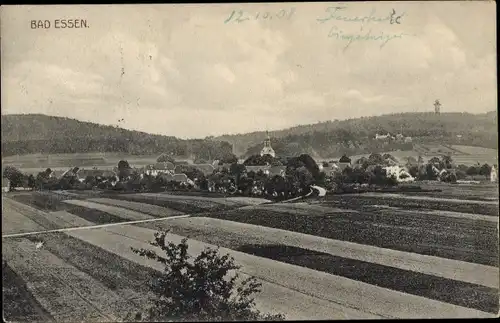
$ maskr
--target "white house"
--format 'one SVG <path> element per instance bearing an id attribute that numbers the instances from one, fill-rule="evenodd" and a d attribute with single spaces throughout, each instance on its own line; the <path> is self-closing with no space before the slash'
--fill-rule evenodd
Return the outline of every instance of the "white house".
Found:
<path id="1" fill-rule="evenodd" d="M 415 180 L 415 178 L 410 175 L 408 171 L 404 168 L 403 168 L 398 165 L 394 165 L 394 166 L 383 167 L 386 172 L 387 177 L 394 176 L 398 182 L 411 182 Z"/>
<path id="2" fill-rule="evenodd" d="M 492 182 L 496 182 L 498 178 L 498 174 L 495 166 L 493 164 L 490 174 L 490 181 Z"/>
<path id="3" fill-rule="evenodd" d="M 375 139 L 379 140 L 383 140 L 390 139 L 391 137 L 390 133 L 388 133 L 385 135 L 380 135 L 377 133 L 375 137 Z"/>
<path id="4" fill-rule="evenodd" d="M 2 192 L 9 192 L 10 190 L 10 180 L 6 178 L 2 177 Z"/>
<path id="5" fill-rule="evenodd" d="M 175 168 L 174 164 L 170 162 L 160 162 L 155 164 L 146 166 L 144 172 L 145 174 L 153 176 L 157 176 L 158 174 L 167 173 L 173 173 Z"/>

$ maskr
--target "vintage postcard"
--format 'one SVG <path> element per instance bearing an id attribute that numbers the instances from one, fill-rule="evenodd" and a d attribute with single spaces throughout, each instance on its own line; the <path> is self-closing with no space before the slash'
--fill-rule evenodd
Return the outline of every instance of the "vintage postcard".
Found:
<path id="1" fill-rule="evenodd" d="M 496 318 L 499 312 L 499 237 L 497 84 L 496 69 L 496 7 L 493 1 L 363 2 L 16 6 L 1 6 L 2 279 L 4 320 L 10 322 L 101 322 L 409 319 L 428 318 Z"/>

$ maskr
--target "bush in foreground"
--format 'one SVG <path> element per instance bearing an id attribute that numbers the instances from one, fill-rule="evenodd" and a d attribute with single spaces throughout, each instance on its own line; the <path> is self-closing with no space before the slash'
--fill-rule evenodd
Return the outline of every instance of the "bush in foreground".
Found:
<path id="1" fill-rule="evenodd" d="M 280 315 L 261 314 L 255 307 L 255 303 L 252 295 L 260 291 L 261 284 L 253 277 L 244 280 L 238 284 L 239 274 L 229 275 L 230 271 L 241 268 L 235 264 L 233 258 L 228 255 L 220 256 L 218 250 L 207 248 L 191 261 L 188 251 L 187 239 L 183 239 L 180 244 L 165 241 L 167 232 L 157 232 L 151 245 L 162 249 L 164 256 L 158 255 L 153 250 L 131 248 L 133 252 L 142 256 L 159 262 L 165 266 L 163 276 L 153 283 L 153 291 L 155 295 L 154 304 L 144 313 L 129 314 L 126 320 L 139 321 L 211 321 L 284 320 L 284 316 Z"/>

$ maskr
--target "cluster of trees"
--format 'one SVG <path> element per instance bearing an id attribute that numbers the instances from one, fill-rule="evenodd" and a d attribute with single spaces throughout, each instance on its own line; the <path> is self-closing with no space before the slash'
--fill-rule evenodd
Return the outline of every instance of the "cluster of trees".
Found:
<path id="1" fill-rule="evenodd" d="M 465 179 L 468 177 L 483 176 L 490 176 L 492 170 L 492 166 L 486 163 L 482 165 L 473 165 L 471 166 L 459 165 L 456 170 L 456 176 L 458 180 Z"/>
<path id="2" fill-rule="evenodd" d="M 13 190 L 18 187 L 26 187 L 33 188 L 35 185 L 35 177 L 32 175 L 28 175 L 23 173 L 15 167 L 11 166 L 6 166 L 3 171 L 2 177 L 7 178 L 10 182 L 10 189 Z"/>
<path id="3" fill-rule="evenodd" d="M 349 167 L 345 168 L 342 172 L 338 174 L 333 177 L 334 188 L 339 189 L 343 189 L 353 184 L 365 185 L 388 186 L 396 186 L 398 183 L 394 176 L 387 176 L 386 172 L 383 168 L 383 166 L 377 165 L 377 166 L 365 168 L 361 167 L 357 167 L 353 168 Z M 332 187 L 328 187 L 326 188 L 332 189 Z"/>
<path id="4" fill-rule="evenodd" d="M 252 155 L 242 164 L 232 163 L 229 168 L 222 168 L 216 171 L 208 177 L 209 183 L 209 190 L 215 192 L 238 194 L 249 196 L 263 196 L 271 198 L 289 198 L 308 193 L 312 184 L 319 183 L 323 180 L 323 174 L 319 172 L 319 168 L 315 161 L 306 153 L 297 157 L 289 158 L 281 160 L 268 155 Z M 286 166 L 285 175 L 268 175 L 262 169 L 257 171 L 247 171 L 245 166 Z"/>
<path id="5" fill-rule="evenodd" d="M 453 161 L 451 156 L 443 156 L 440 158 L 434 157 L 426 163 L 420 162 L 418 166 L 412 163 L 408 166 L 410 175 L 419 180 L 440 180 L 446 182 L 453 182 L 460 180 L 467 179 L 468 177 L 481 176 L 487 177 L 491 174 L 492 166 L 486 163 L 482 165 L 481 164 L 468 166 L 464 165 L 453 166 Z"/>

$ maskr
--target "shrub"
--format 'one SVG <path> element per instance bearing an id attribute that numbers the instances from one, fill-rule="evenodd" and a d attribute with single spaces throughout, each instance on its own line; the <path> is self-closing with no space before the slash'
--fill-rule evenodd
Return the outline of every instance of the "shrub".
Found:
<path id="1" fill-rule="evenodd" d="M 467 172 L 466 170 L 467 175 L 472 176 L 478 175 L 480 172 L 480 168 L 475 166 L 470 166 L 467 170 Z"/>
<path id="2" fill-rule="evenodd" d="M 478 171 L 479 175 L 488 176 L 490 175 L 492 168 L 491 166 L 487 164 L 483 164 Z"/>
<path id="3" fill-rule="evenodd" d="M 467 176 L 466 172 L 461 170 L 457 170 L 456 172 L 456 176 L 457 180 L 464 180 Z"/>
<path id="4" fill-rule="evenodd" d="M 154 241 L 149 244 L 161 248 L 166 256 L 161 256 L 150 250 L 131 248 L 133 252 L 149 259 L 160 262 L 165 268 L 162 277 L 153 283 L 153 291 L 156 296 L 152 305 L 145 313 L 129 313 L 125 320 L 140 321 L 221 321 L 261 320 L 285 320 L 283 315 L 264 315 L 254 308 L 255 304 L 252 294 L 259 292 L 260 285 L 254 277 L 243 280 L 238 286 L 239 273 L 237 273 L 230 278 L 226 276 L 232 271 L 240 268 L 229 255 L 220 256 L 218 250 L 207 248 L 191 262 L 187 251 L 188 247 L 186 238 L 177 245 L 171 242 L 166 243 L 166 232 L 156 232 Z"/>

